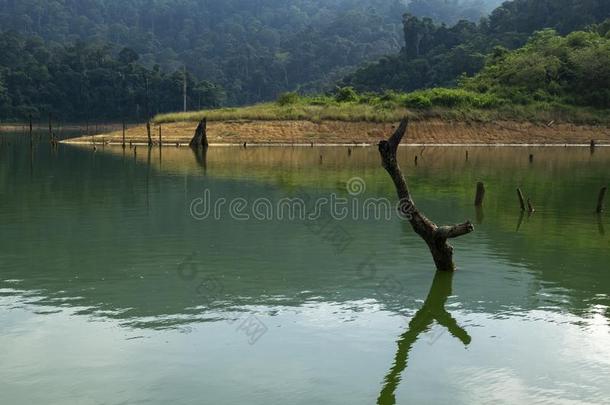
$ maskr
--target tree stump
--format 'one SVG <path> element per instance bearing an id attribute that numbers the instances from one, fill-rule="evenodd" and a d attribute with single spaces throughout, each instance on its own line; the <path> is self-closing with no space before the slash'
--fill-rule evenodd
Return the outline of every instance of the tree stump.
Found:
<path id="1" fill-rule="evenodd" d="M 433 257 L 436 267 L 440 271 L 454 271 L 456 267 L 453 261 L 453 248 L 447 240 L 468 234 L 474 231 L 474 227 L 470 221 L 461 224 L 449 226 L 438 226 L 417 209 L 411 195 L 405 178 L 398 164 L 396 156 L 398 147 L 408 129 L 408 119 L 404 118 L 395 132 L 387 141 L 381 141 L 378 146 L 383 166 L 393 180 L 399 199 L 399 211 L 402 217 L 409 221 L 413 229 L 427 244 Z"/>
<path id="2" fill-rule="evenodd" d="M 189 144 L 190 147 L 195 148 L 201 147 L 206 148 L 208 147 L 207 132 L 207 119 L 203 118 L 199 123 L 197 127 L 194 135 Z"/>
<path id="3" fill-rule="evenodd" d="M 148 141 L 148 146 L 151 147 L 153 146 L 153 143 L 151 131 L 151 126 L 150 121 L 147 121 L 146 125 Z"/>

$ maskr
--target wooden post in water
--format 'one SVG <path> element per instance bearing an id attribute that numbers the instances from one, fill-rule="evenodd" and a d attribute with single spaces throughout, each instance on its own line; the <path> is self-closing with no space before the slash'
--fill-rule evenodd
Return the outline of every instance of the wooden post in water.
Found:
<path id="1" fill-rule="evenodd" d="M 470 151 L 466 150 L 466 162 L 470 161 L 469 160 L 469 152 Z"/>
<path id="2" fill-rule="evenodd" d="M 475 201 L 475 206 L 480 208 L 483 204 L 484 199 L 485 195 L 485 187 L 483 182 L 479 182 L 478 181 L 477 186 Z"/>
<path id="3" fill-rule="evenodd" d="M 418 156 L 416 155 L 414 159 L 414 165 L 417 166 L 418 164 Z"/>
<path id="4" fill-rule="evenodd" d="M 126 145 L 125 139 L 126 135 L 126 128 L 125 121 L 123 118 L 122 123 L 122 148 L 125 149 Z"/>
<path id="5" fill-rule="evenodd" d="M 529 162 L 530 164 L 533 163 L 534 159 L 534 155 L 532 154 L 530 154 L 529 157 Z"/>
<path id="6" fill-rule="evenodd" d="M 148 146 L 151 147 L 152 147 L 153 143 L 152 139 L 151 130 L 150 120 L 148 120 L 146 124 L 147 133 L 148 141 Z"/>
<path id="7" fill-rule="evenodd" d="M 52 129 L 52 117 L 51 113 L 49 113 L 48 122 L 49 137 L 49 141 L 52 142 L 53 138 Z"/>
<path id="8" fill-rule="evenodd" d="M 601 214 L 604 210 L 604 205 L 607 189 L 607 187 L 602 187 L 604 188 L 601 188 L 598 198 L 598 200 L 596 212 L 599 214 Z"/>
<path id="9" fill-rule="evenodd" d="M 30 144 L 30 148 L 34 147 L 33 146 L 33 127 L 32 120 L 32 116 L 30 113 L 29 118 L 29 128 Z"/>
<path id="10" fill-rule="evenodd" d="M 159 125 L 159 146 L 161 149 L 162 145 L 162 128 L 160 123 Z"/>
<path id="11" fill-rule="evenodd" d="M 520 204 L 520 207 L 522 212 L 526 211 L 526 209 L 525 200 L 522 192 L 520 188 L 517 188 L 517 192 Z"/>

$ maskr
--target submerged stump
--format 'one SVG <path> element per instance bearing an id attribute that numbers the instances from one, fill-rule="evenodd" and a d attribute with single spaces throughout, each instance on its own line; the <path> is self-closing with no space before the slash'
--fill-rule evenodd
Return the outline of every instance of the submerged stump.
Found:
<path id="1" fill-rule="evenodd" d="M 189 144 L 190 147 L 195 148 L 201 147 L 206 148 L 209 146 L 207 138 L 207 119 L 203 118 L 199 123 L 195 131 L 195 133 Z"/>
<path id="2" fill-rule="evenodd" d="M 410 193 L 407 182 L 398 164 L 396 156 L 398 147 L 406 133 L 408 126 L 408 121 L 405 117 L 401 122 L 395 133 L 386 141 L 381 141 L 378 146 L 383 166 L 392 179 L 400 201 L 399 210 L 402 217 L 408 220 L 414 230 L 427 244 L 433 257 L 436 267 L 440 271 L 454 271 L 456 267 L 453 261 L 453 247 L 448 243 L 449 239 L 455 238 L 474 232 L 474 227 L 470 221 L 461 224 L 448 226 L 438 226 L 417 209 Z"/>

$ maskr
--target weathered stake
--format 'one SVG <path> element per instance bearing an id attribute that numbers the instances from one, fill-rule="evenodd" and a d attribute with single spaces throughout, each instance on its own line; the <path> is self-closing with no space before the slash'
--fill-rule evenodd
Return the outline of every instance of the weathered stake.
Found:
<path id="1" fill-rule="evenodd" d="M 475 206 L 480 208 L 483 204 L 484 199 L 485 195 L 485 187 L 483 182 L 478 182 L 477 184 L 477 188 L 475 200 Z"/>
<path id="2" fill-rule="evenodd" d="M 33 144 L 33 127 L 32 120 L 32 116 L 30 113 L 29 118 L 29 128 L 30 144 L 30 148 L 32 148 Z"/>
<path id="3" fill-rule="evenodd" d="M 153 142 L 151 132 L 151 128 L 150 121 L 147 121 L 146 125 L 148 141 L 148 146 L 151 147 L 153 146 Z"/>
<path id="4" fill-rule="evenodd" d="M 162 147 L 162 128 L 160 124 L 159 127 L 159 147 Z"/>
<path id="5" fill-rule="evenodd" d="M 407 130 L 408 120 L 404 117 L 395 133 L 386 141 L 381 141 L 378 146 L 383 166 L 392 179 L 397 192 L 400 203 L 399 209 L 401 216 L 409 221 L 413 229 L 428 245 L 438 271 L 454 271 L 456 267 L 453 261 L 453 248 L 447 241 L 470 233 L 474 231 L 474 227 L 470 221 L 457 225 L 439 227 L 417 209 L 411 195 L 405 178 L 398 164 L 396 156 L 398 147 Z"/>
<path id="6" fill-rule="evenodd" d="M 599 215 L 600 214 L 604 211 L 605 200 L 607 189 L 607 187 L 604 187 L 600 189 L 596 211 Z"/>
<path id="7" fill-rule="evenodd" d="M 49 140 L 51 143 L 53 139 L 52 128 L 52 116 L 50 112 L 48 117 L 49 121 L 48 122 L 49 136 Z"/>
<path id="8" fill-rule="evenodd" d="M 126 145 L 125 139 L 126 133 L 126 127 L 124 119 L 123 118 L 122 125 L 122 148 L 125 149 Z"/>

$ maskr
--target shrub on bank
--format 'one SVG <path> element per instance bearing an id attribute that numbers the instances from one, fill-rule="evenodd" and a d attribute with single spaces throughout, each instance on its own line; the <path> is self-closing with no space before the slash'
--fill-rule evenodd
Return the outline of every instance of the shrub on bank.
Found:
<path id="1" fill-rule="evenodd" d="M 427 109 L 433 107 L 439 107 L 454 108 L 465 107 L 486 109 L 500 106 L 505 102 L 496 95 L 483 93 L 479 93 L 457 88 L 456 89 L 442 88 L 436 88 L 425 90 L 417 91 L 403 95 L 403 104 L 407 107 L 419 109 Z"/>

